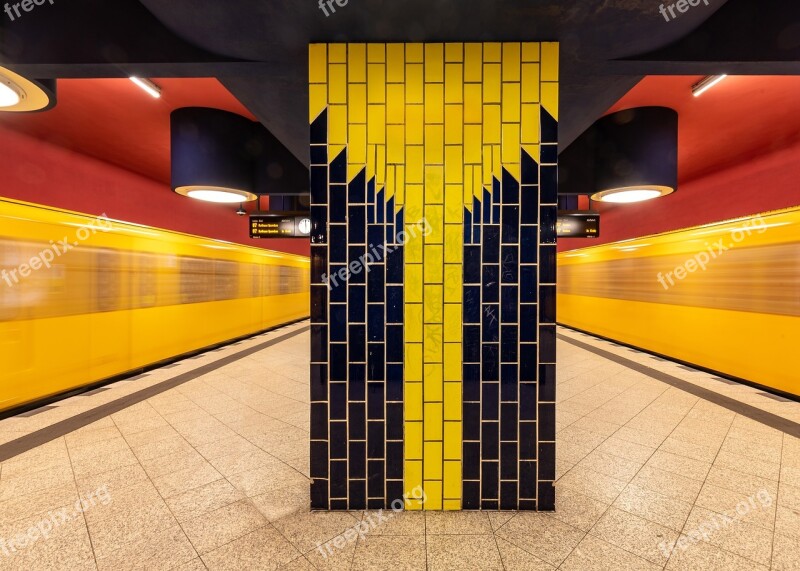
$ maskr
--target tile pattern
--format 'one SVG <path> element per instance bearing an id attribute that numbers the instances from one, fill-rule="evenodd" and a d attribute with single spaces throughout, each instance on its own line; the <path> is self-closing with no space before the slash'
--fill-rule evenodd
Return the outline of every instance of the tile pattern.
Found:
<path id="1" fill-rule="evenodd" d="M 313 507 L 320 509 L 359 509 L 388 505 L 406 491 L 423 488 L 427 500 L 410 504 L 411 509 L 552 509 L 554 501 L 555 428 L 555 229 L 557 189 L 558 46 L 554 43 L 452 43 L 444 44 L 319 44 L 310 46 L 310 94 L 313 234 L 312 425 Z M 386 446 L 370 441 L 384 430 Z M 363 429 L 364 408 L 373 424 Z M 368 272 L 359 272 L 359 260 L 366 260 Z"/>
<path id="2" fill-rule="evenodd" d="M 255 354 L 0 464 L 0 538 L 7 540 L 105 484 L 113 502 L 96 506 L 26 548 L 0 557 L 1 569 L 221 569 L 369 569 L 644 570 L 787 570 L 800 568 L 800 440 L 568 344 L 559 342 L 558 501 L 555 513 L 473 512 L 407 512 L 391 517 L 365 535 L 324 556 L 326 545 L 361 521 L 378 520 L 374 512 L 310 512 L 308 480 L 308 333 Z M 691 540 L 699 526 L 735 516 L 738 504 L 763 489 L 773 498 L 771 505 L 757 503 L 738 523 L 712 530 L 707 539 Z M 800 412 L 799 403 L 778 403 L 742 386 L 738 396 L 796 417 Z M 34 431 L 51 411 L 29 418 L 0 420 L 0 433 Z M 113 384 L 108 392 L 59 404 L 62 410 L 104 403 L 107 393 L 129 390 L 124 382 Z M 700 382 L 700 375 L 642 354 L 628 355 Z M 169 371 L 155 371 L 147 376 L 163 381 L 198 363 L 192 359 Z M 665 555 L 659 545 L 683 537 L 685 546 Z M 238 351 L 238 346 L 198 358 L 202 363 Z"/>

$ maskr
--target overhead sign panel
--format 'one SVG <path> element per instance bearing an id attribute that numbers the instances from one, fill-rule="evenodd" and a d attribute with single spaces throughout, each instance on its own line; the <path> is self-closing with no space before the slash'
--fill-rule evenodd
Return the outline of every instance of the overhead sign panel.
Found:
<path id="1" fill-rule="evenodd" d="M 593 211 L 558 211 L 557 232 L 558 237 L 581 238 L 597 238 L 600 234 L 600 213 Z"/>
<path id="2" fill-rule="evenodd" d="M 250 237 L 259 239 L 266 238 L 306 238 L 310 237 L 312 226 L 311 219 L 308 214 L 300 215 L 293 213 L 272 213 L 266 214 L 250 215 Z"/>

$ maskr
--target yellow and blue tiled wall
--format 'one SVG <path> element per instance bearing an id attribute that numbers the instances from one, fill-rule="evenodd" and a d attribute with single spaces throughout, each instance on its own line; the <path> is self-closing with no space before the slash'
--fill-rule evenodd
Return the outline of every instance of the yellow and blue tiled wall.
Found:
<path id="1" fill-rule="evenodd" d="M 312 233 L 311 450 L 312 508 L 337 510 L 387 507 L 413 490 L 424 489 L 424 499 L 405 503 L 410 510 L 501 509 L 549 510 L 554 508 L 555 448 L 555 235 L 557 192 L 558 50 L 556 43 L 432 43 L 428 44 L 315 44 L 310 47 L 310 82 Z"/>

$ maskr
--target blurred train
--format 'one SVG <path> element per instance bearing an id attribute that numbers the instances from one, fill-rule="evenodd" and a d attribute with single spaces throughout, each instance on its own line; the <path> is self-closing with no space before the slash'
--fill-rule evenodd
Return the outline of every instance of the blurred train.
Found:
<path id="1" fill-rule="evenodd" d="M 0 412 L 89 385 L 219 343 L 309 316 L 310 262 L 307 258 L 64 211 L 0 198 Z"/>
<path id="2" fill-rule="evenodd" d="M 558 258 L 558 321 L 564 325 L 612 339 L 638 348 L 791 395 L 800 396 L 800 368 L 796 362 L 800 339 L 800 207 L 753 217 L 561 253 Z"/>

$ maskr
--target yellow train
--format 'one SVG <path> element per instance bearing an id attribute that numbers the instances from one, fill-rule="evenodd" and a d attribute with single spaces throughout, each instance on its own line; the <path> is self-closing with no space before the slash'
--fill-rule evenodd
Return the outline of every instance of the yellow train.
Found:
<path id="1" fill-rule="evenodd" d="M 190 352 L 308 316 L 310 311 L 310 261 L 304 257 L 291 255 L 9 200 L 0 198 L 0 412 L 124 374 Z"/>
<path id="2" fill-rule="evenodd" d="M 800 207 L 753 217 L 561 253 L 558 258 L 558 321 L 565 325 L 779 391 L 800 396 L 800 371 L 795 362 L 800 342 Z"/>

